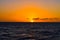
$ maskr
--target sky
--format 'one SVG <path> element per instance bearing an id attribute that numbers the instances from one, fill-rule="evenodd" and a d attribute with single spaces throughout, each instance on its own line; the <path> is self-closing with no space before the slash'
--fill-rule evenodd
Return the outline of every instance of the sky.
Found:
<path id="1" fill-rule="evenodd" d="M 60 0 L 0 0 L 0 22 L 60 22 Z M 51 18 L 55 20 L 48 20 L 50 19 L 44 20 L 40 20 L 41 19 L 45 19 L 43 18 Z M 33 20 L 33 18 L 38 18 L 40 19 L 39 20 Z M 58 20 L 57 20 L 53 18 L 58 18 Z"/>

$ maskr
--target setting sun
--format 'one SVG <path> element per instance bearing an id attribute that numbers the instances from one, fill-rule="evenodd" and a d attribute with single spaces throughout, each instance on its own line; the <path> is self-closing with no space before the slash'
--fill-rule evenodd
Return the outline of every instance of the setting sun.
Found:
<path id="1" fill-rule="evenodd" d="M 30 22 L 34 22 L 32 19 Z"/>

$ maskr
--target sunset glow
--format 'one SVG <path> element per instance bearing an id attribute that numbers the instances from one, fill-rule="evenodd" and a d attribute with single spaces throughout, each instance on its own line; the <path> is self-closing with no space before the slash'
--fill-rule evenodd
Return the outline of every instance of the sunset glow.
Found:
<path id="1" fill-rule="evenodd" d="M 32 0 L 25 0 L 27 1 L 23 0 L 18 1 L 20 0 L 5 0 L 7 1 L 3 0 L 5 1 L 0 0 L 0 6 L 1 4 L 0 8 L 1 12 L 0 10 L 0 22 L 53 22 L 51 21 L 55 22 L 59 21 L 60 23 L 60 20 L 55 20 L 57 21 L 53 20 L 33 20 L 33 18 L 38 18 L 36 17 L 41 18 L 60 18 L 60 4 L 59 6 L 60 3 L 56 2 L 53 0 L 48 0 L 50 1 L 46 0 L 49 2 L 47 2 L 43 0 L 44 1 L 40 0 L 41 1 L 35 0 L 36 1 Z M 58 0 L 56 0 L 56 1 L 57 1 Z M 58 5 L 57 6 L 57 4 L 58 4 Z M 27 20 L 27 18 L 28 18 L 28 19 Z"/>

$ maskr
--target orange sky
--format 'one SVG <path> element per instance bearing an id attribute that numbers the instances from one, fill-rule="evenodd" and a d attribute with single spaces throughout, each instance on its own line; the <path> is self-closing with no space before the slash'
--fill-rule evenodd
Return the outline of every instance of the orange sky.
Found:
<path id="1" fill-rule="evenodd" d="M 60 18 L 59 14 L 60 15 L 60 11 L 59 11 L 59 8 L 58 11 L 55 8 L 57 7 L 54 5 L 54 8 L 53 5 L 51 4 L 52 6 L 45 7 L 47 6 L 47 4 L 44 5 L 44 3 L 41 4 L 41 3 L 40 4 L 38 2 L 36 3 L 36 2 L 26 2 L 24 1 L 24 3 L 21 3 L 19 4 L 18 1 L 17 2 L 11 2 L 7 4 L 5 3 L 5 4 L 2 2 L 0 9 L 1 11 L 0 11 L 0 22 L 57 22 L 57 21 L 60 22 L 60 19 L 59 20 L 33 20 L 33 18 L 40 18 L 43 19 L 43 18 Z M 60 6 L 58 5 L 58 7 Z M 49 5 L 49 4 L 48 4 Z M 58 13 L 58 14 L 57 14 Z"/>

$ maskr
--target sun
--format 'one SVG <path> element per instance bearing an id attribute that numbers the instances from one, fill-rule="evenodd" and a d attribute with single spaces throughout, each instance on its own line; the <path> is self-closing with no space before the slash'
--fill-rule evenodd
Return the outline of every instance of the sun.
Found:
<path id="1" fill-rule="evenodd" d="M 34 22 L 32 19 L 30 22 Z"/>

